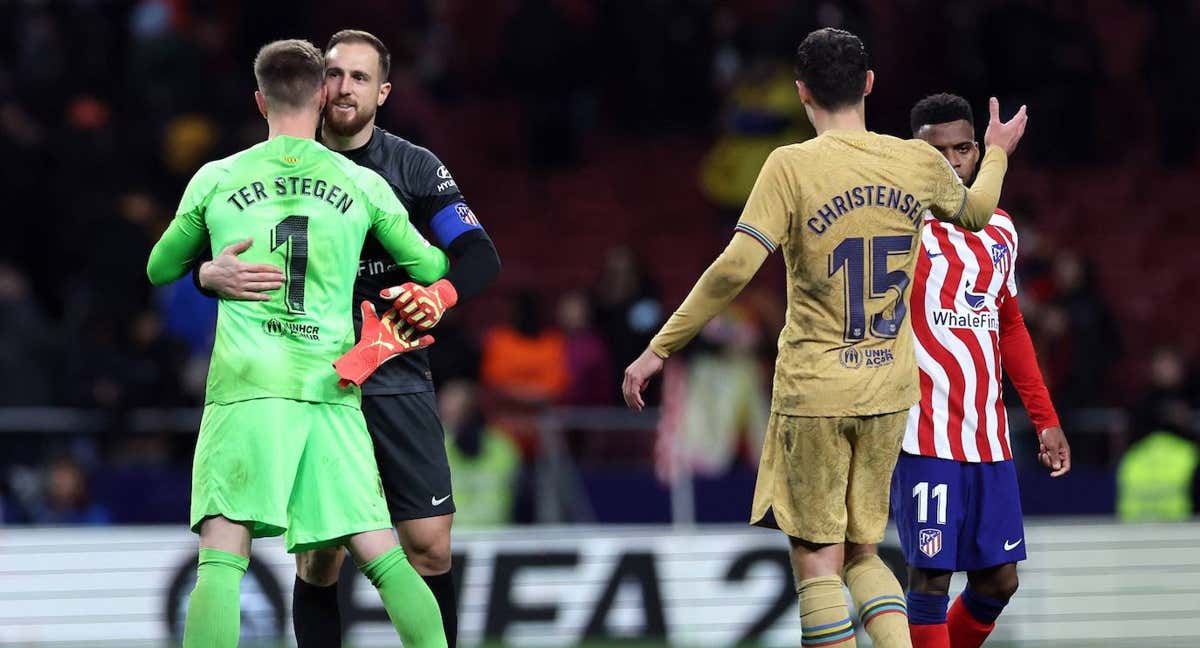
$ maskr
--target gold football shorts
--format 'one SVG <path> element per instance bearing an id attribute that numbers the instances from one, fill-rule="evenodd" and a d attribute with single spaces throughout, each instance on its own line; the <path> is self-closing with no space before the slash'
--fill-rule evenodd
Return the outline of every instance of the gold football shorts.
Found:
<path id="1" fill-rule="evenodd" d="M 750 524 L 780 530 L 792 537 L 816 544 L 850 542 L 864 544 L 883 541 L 888 516 L 890 483 L 905 431 L 908 409 L 872 416 L 820 417 L 793 416 L 771 413 L 757 478 Z"/>

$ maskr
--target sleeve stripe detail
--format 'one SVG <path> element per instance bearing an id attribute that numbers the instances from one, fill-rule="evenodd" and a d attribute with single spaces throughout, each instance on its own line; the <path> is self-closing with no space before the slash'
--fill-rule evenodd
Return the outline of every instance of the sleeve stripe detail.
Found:
<path id="1" fill-rule="evenodd" d="M 749 235 L 755 239 L 767 249 L 769 253 L 773 253 L 777 246 L 766 235 L 747 223 L 738 223 L 735 228 L 735 233 L 740 232 Z"/>

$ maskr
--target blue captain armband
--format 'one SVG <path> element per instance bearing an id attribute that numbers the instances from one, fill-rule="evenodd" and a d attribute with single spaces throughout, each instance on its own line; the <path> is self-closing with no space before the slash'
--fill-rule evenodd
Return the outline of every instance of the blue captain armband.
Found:
<path id="1" fill-rule="evenodd" d="M 470 208 L 465 202 L 459 201 L 446 206 L 436 213 L 430 221 L 430 226 L 440 245 L 444 248 L 448 246 L 459 236 L 469 231 L 482 229 L 482 227 Z"/>

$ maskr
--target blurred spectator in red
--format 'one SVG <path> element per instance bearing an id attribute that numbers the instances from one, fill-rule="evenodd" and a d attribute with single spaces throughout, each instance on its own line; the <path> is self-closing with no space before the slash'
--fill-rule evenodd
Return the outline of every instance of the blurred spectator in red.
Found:
<path id="1" fill-rule="evenodd" d="M 69 525 L 104 525 L 110 523 L 110 514 L 102 505 L 91 502 L 86 474 L 78 463 L 68 458 L 59 458 L 48 467 L 46 489 L 42 504 L 34 513 L 33 520 L 34 524 Z"/>
<path id="2" fill-rule="evenodd" d="M 599 278 L 593 293 L 596 323 L 609 349 L 612 367 L 623 368 L 645 348 L 661 323 L 663 316 L 659 288 L 648 275 L 629 246 L 616 246 L 607 251 Z"/>
<path id="3" fill-rule="evenodd" d="M 488 330 L 483 339 L 482 374 L 483 384 L 504 398 L 525 405 L 542 405 L 560 401 L 569 386 L 566 341 L 561 331 L 544 326 L 541 310 L 542 304 L 537 293 L 527 291 L 518 294 L 513 301 L 510 323 Z"/>
<path id="4" fill-rule="evenodd" d="M 512 521 L 521 467 L 520 452 L 516 444 L 498 428 L 488 425 L 478 405 L 475 383 L 465 380 L 452 380 L 443 384 L 438 392 L 439 413 L 446 432 L 447 453 L 453 476 L 455 513 L 456 524 L 473 527 L 493 527 L 509 525 Z"/>
<path id="5" fill-rule="evenodd" d="M 47 322 L 31 295 L 27 278 L 14 267 L 0 261 L 0 378 L 0 405 L 47 405 L 53 402 L 52 389 L 57 352 L 51 324 Z"/>
<path id="6" fill-rule="evenodd" d="M 562 295 L 558 305 L 558 323 L 565 336 L 567 361 L 570 380 L 563 402 L 573 405 L 596 405 L 615 402 L 617 395 L 613 371 L 604 342 L 592 326 L 591 317 L 591 306 L 585 293 L 575 290 Z"/>
<path id="7" fill-rule="evenodd" d="M 1121 340 L 1114 313 L 1100 293 L 1093 269 L 1075 252 L 1062 251 L 1055 258 L 1053 267 L 1054 295 L 1046 307 L 1039 324 L 1044 341 L 1040 347 L 1046 359 L 1056 400 L 1068 406 L 1086 406 L 1106 402 L 1109 373 L 1121 355 Z"/>

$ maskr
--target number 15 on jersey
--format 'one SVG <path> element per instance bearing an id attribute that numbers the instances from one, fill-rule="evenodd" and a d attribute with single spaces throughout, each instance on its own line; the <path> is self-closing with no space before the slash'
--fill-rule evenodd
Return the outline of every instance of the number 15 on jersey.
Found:
<path id="1" fill-rule="evenodd" d="M 911 278 L 902 270 L 888 271 L 888 262 L 891 256 L 908 255 L 911 251 L 913 236 L 880 236 L 870 239 L 870 300 L 891 298 L 891 316 L 887 317 L 888 307 L 871 317 L 871 333 L 878 338 L 889 339 L 897 337 L 907 311 L 903 296 Z M 844 302 L 844 340 L 853 344 L 866 338 L 867 252 L 864 239 L 860 237 L 846 238 L 834 249 L 829 258 L 829 278 L 841 272 L 843 276 Z"/>

